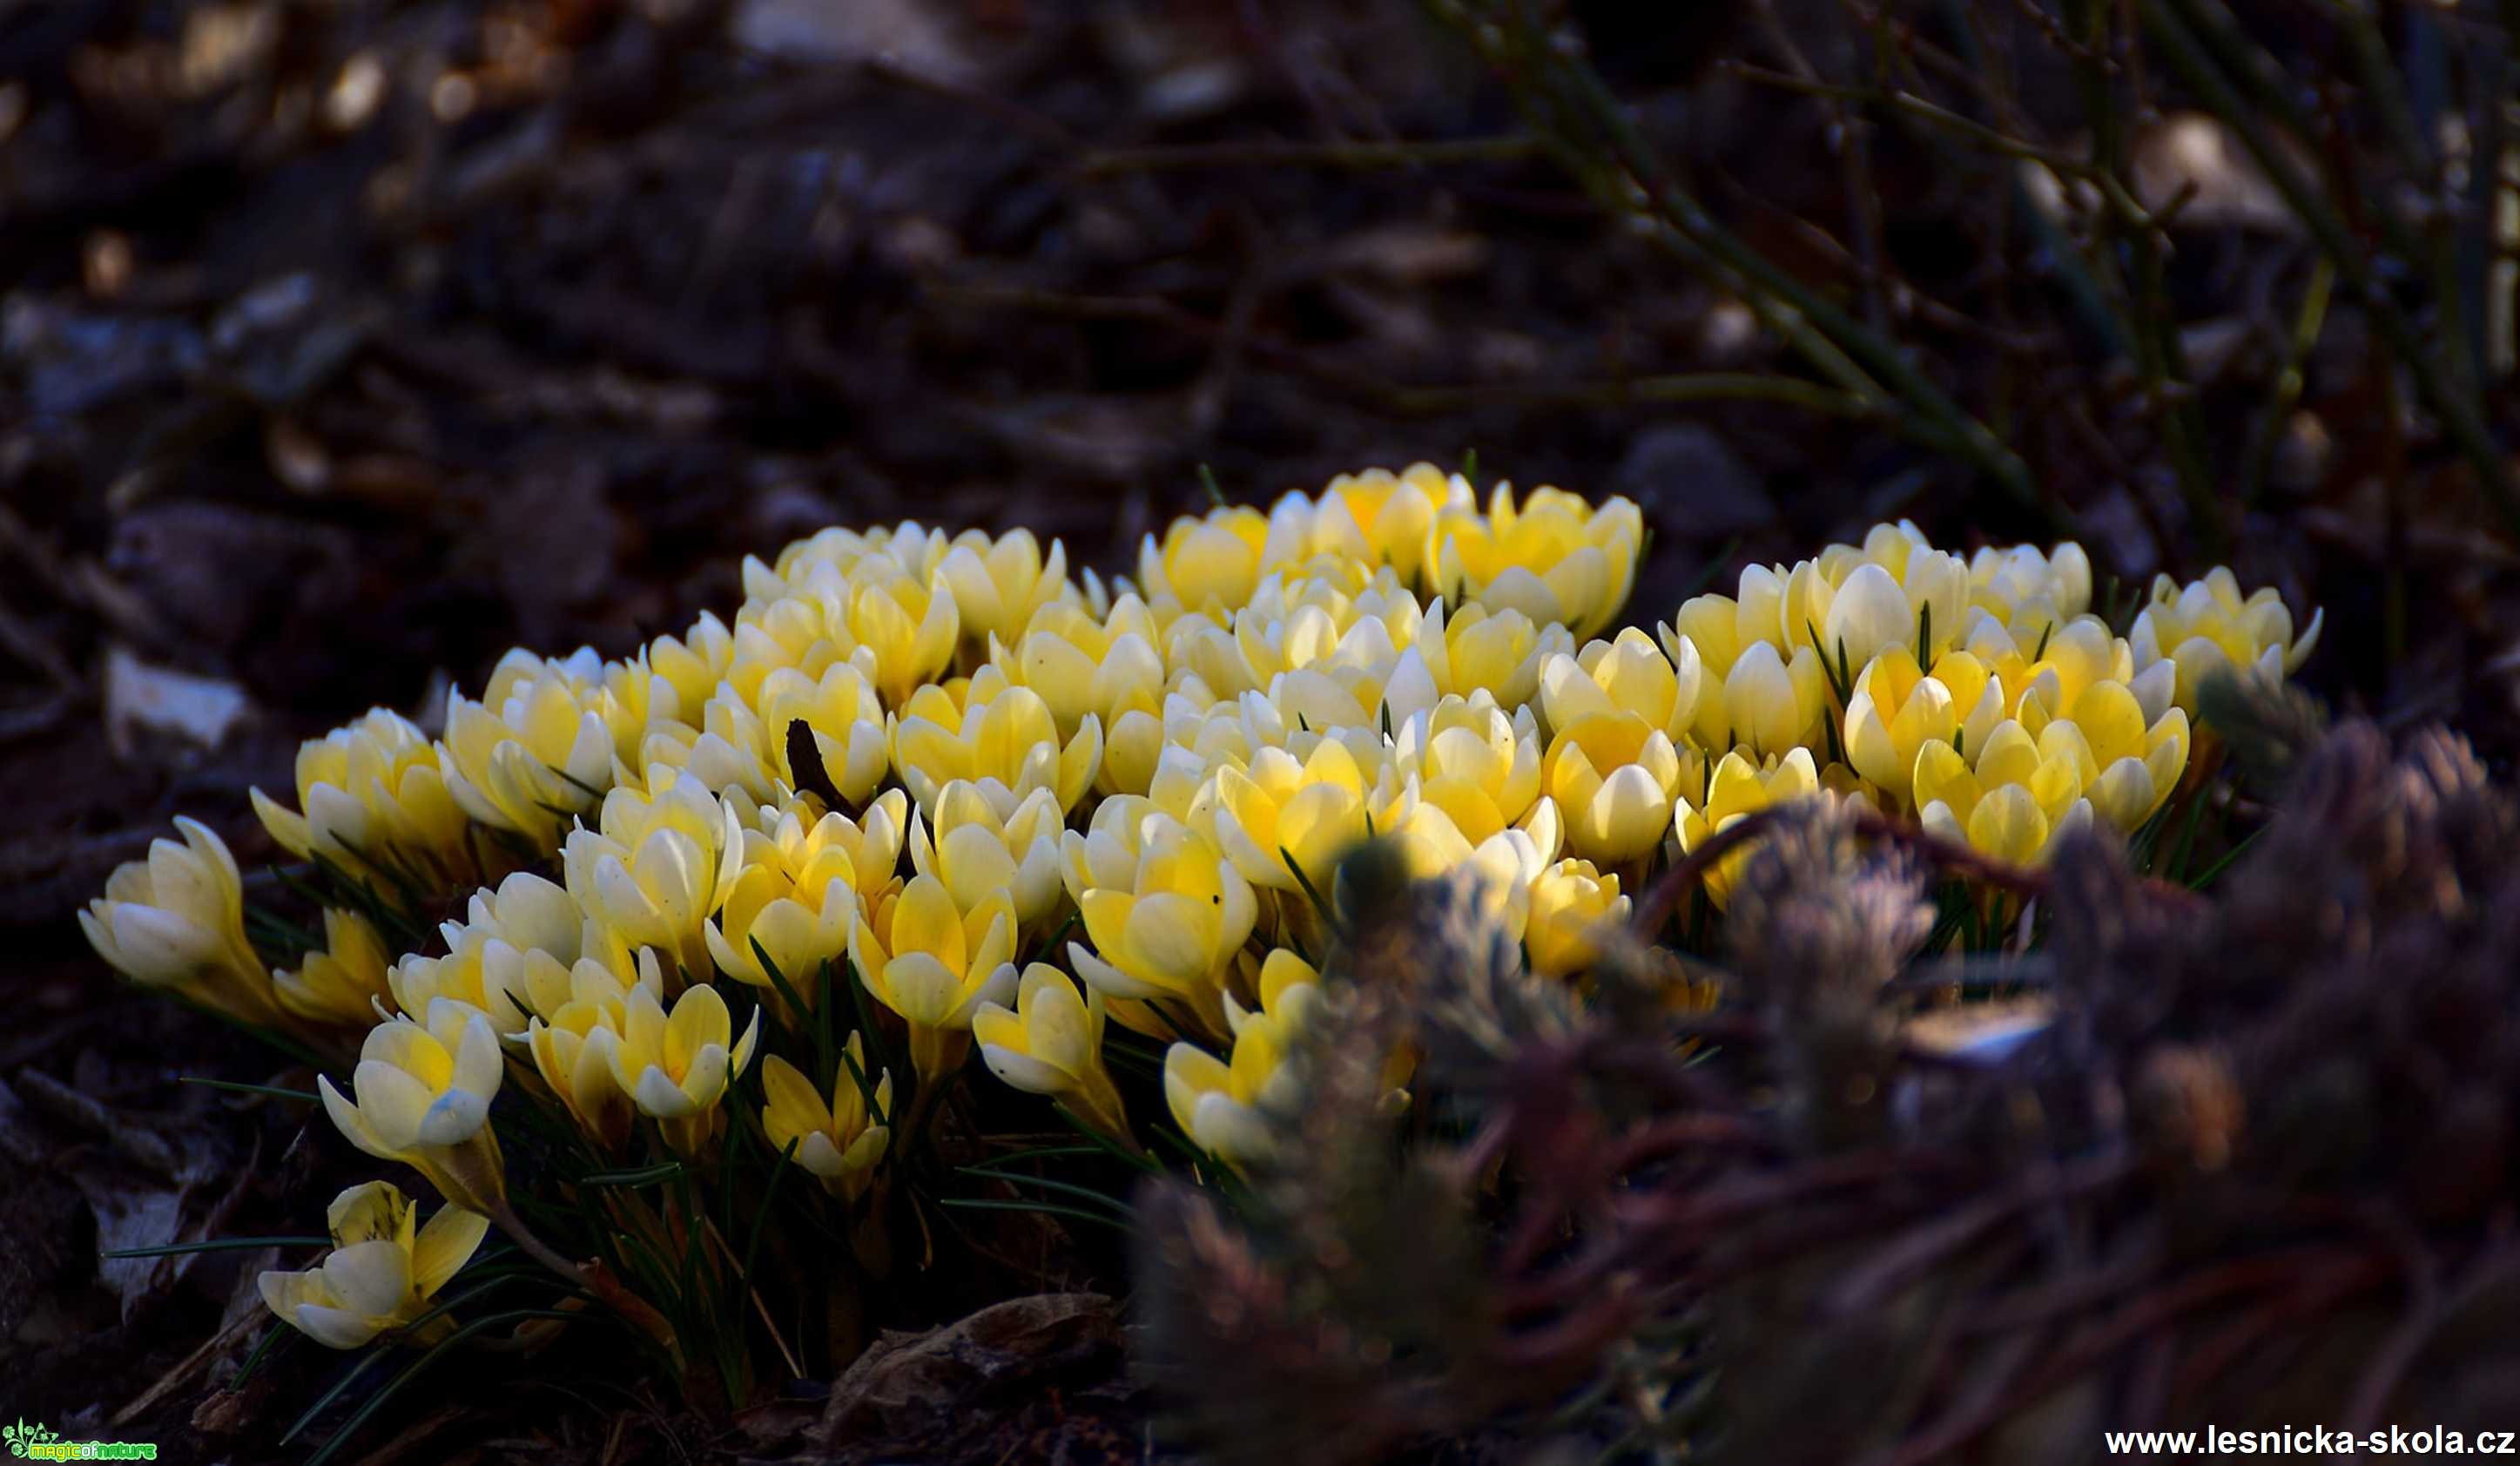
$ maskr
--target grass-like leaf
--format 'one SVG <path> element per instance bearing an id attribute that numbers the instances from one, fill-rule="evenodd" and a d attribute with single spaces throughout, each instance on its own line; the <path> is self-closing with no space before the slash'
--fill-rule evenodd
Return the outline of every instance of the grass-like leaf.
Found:
<path id="1" fill-rule="evenodd" d="M 232 1081 L 190 1076 L 179 1077 L 179 1082 L 226 1091 L 311 1103 L 320 1102 L 320 1095 L 314 1091 Z"/>
<path id="2" fill-rule="evenodd" d="M 98 1257 L 109 1260 L 141 1259 L 210 1252 L 248 1250 L 269 1247 L 331 1247 L 331 1238 L 322 1236 L 260 1236 L 209 1239 L 188 1243 L 101 1251 Z"/>

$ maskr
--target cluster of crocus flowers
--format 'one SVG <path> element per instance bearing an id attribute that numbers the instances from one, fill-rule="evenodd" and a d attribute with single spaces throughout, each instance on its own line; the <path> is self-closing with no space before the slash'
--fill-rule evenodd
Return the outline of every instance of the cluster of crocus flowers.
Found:
<path id="1" fill-rule="evenodd" d="M 2228 572 L 2157 588 L 2124 635 L 2092 613 L 2092 570 L 2075 545 L 1941 551 L 1904 522 L 1792 565 L 1754 565 L 1645 627 L 1615 628 L 1646 535 L 1637 504 L 1499 485 L 1483 502 L 1464 479 L 1422 464 L 1176 520 L 1108 583 L 1023 532 L 831 528 L 742 567 L 744 603 L 621 657 L 509 655 L 477 697 L 450 694 L 438 736 L 381 711 L 305 746 L 295 803 L 255 796 L 278 846 L 381 894 L 466 898 L 434 941 L 389 960 L 378 931 L 349 912 L 326 914 L 326 947 L 276 975 L 248 936 L 235 860 L 199 825 L 118 874 L 85 920 L 98 950 L 125 973 L 255 1023 L 367 1031 L 346 1098 L 326 1080 L 325 1104 L 353 1144 L 420 1170 L 451 1202 L 498 1217 L 505 1199 L 490 1107 L 502 1088 L 552 1110 L 599 1156 L 626 1158 L 643 1134 L 679 1161 L 705 1165 L 737 1115 L 843 1201 L 864 1198 L 975 1049 L 991 1074 L 1117 1137 L 1166 1111 L 1192 1145 L 1238 1165 L 1261 1153 L 1262 1115 L 1300 1080 L 1293 1046 L 1337 925 L 1343 852 L 1379 837 L 1419 876 L 1472 871 L 1537 977 L 1580 983 L 1648 878 L 1758 809 L 1798 798 L 1850 799 L 2004 860 L 2034 864 L 2078 825 L 2138 830 L 2186 777 L 2196 681 L 2219 667 L 2281 676 L 2314 642 L 2271 591 L 2243 595 Z M 1161 1103 L 1131 1106 L 1103 1057 L 1122 1032 L 1163 1046 Z M 1718 907 L 1739 864 L 1732 858 L 1702 873 Z M 879 1032 L 830 1041 L 865 1005 Z M 891 1115 L 894 1081 L 918 1086 L 909 1118 Z"/>

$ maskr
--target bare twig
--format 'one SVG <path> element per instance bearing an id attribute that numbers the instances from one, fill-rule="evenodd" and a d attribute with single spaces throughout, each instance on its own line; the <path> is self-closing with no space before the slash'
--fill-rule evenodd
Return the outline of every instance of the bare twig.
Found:
<path id="1" fill-rule="evenodd" d="M 1823 374 L 1859 396 L 1896 401 L 1901 430 L 1969 462 L 2027 509 L 2056 528 L 2068 518 L 2013 451 L 1966 412 L 1896 346 L 1771 262 L 1713 218 L 1669 173 L 1590 64 L 1541 27 L 1525 6 L 1483 0 L 1425 0 L 1432 15 L 1461 33 L 1507 80 L 1518 104 L 1566 167 L 1605 208 L 1652 223 L 1651 237 L 1692 264 L 1729 283 L 1757 315 Z"/>

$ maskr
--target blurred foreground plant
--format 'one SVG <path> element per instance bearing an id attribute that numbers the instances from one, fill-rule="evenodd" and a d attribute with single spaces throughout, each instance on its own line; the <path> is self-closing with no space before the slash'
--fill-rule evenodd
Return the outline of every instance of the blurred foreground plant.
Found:
<path id="1" fill-rule="evenodd" d="M 2254 763 L 2291 766 L 2290 789 L 2261 839 L 2204 893 L 2138 877 L 2119 840 L 2096 828 L 2067 838 L 2045 872 L 2020 874 L 2044 916 L 2045 943 L 2016 958 L 1918 959 L 1937 922 L 1925 873 L 1954 848 L 1883 832 L 1851 806 L 1813 801 L 1769 812 L 1746 845 L 1716 971 L 1631 944 L 1605 962 L 1592 1009 L 1519 973 L 1492 913 L 1450 881 L 1423 884 L 1339 957 L 1304 1050 L 1310 1102 L 1286 1114 L 1241 1215 L 1179 1189 L 1146 1207 L 1139 1232 L 1150 1340 L 1141 1358 L 1190 1435 L 1223 1461 L 1261 1461 L 1337 1442 L 1336 1459 L 1371 1460 L 1420 1435 L 1489 1428 L 1660 1460 L 2082 1461 L 2099 1456 L 2102 1429 L 2497 1423 L 2514 1418 L 2520 1117 L 2520 804 L 2448 733 L 2416 732 L 2396 752 L 2365 723 L 2318 734 L 2282 691 L 2224 677 L 2204 697 Z M 1394 1119 L 1363 1077 L 1396 1045 L 1419 1052 L 1412 1117 Z M 1710 1011 L 1681 1000 L 1695 979 L 1722 994 Z"/>

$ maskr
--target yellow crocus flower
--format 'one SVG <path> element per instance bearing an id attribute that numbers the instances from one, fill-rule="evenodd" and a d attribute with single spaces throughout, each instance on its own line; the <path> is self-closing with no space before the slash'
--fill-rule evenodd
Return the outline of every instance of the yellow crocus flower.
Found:
<path id="1" fill-rule="evenodd" d="M 833 810 L 806 825 L 807 803 L 793 802 L 766 831 L 743 831 L 739 872 L 717 916 L 707 924 L 703 935 L 719 970 L 751 986 L 776 987 L 752 947 L 757 941 L 779 973 L 808 1004 L 813 1002 L 823 965 L 843 956 L 861 904 L 884 893 L 893 882 L 905 837 L 906 796 L 896 789 L 874 799 L 860 823 Z"/>
<path id="2" fill-rule="evenodd" d="M 1253 886 L 1293 892 L 1307 881 L 1323 892 L 1340 853 L 1369 835 L 1370 809 L 1367 780 L 1346 744 L 1325 738 L 1301 760 L 1281 748 L 1257 750 L 1246 766 L 1221 765 L 1215 772 L 1215 840 L 1241 877 Z"/>
<path id="3" fill-rule="evenodd" d="M 757 1037 L 760 1016 L 756 1008 L 742 1036 L 733 1035 L 730 1010 L 714 986 L 697 983 L 685 989 L 668 1015 L 655 990 L 644 983 L 629 987 L 622 1002 L 622 1027 L 599 1026 L 586 1034 L 585 1043 L 610 1071 L 615 1083 L 645 1115 L 656 1120 L 668 1145 L 679 1154 L 693 1155 L 713 1136 L 722 1121 L 719 1105 L 729 1085 L 747 1066 Z"/>
<path id="4" fill-rule="evenodd" d="M 1231 1060 L 1221 1060 L 1193 1043 L 1178 1041 L 1167 1050 L 1163 1074 L 1166 1101 L 1177 1124 L 1197 1146 L 1238 1168 L 1266 1157 L 1272 1144 L 1266 1113 L 1289 1109 L 1298 1098 L 1302 1079 L 1286 1059 L 1318 991 L 1310 968 L 1289 954 L 1274 970 L 1264 964 L 1260 1012 L 1232 1009 Z"/>
<path id="5" fill-rule="evenodd" d="M 1145 538 L 1139 558 L 1139 592 L 1162 621 L 1186 613 L 1228 614 L 1245 605 L 1259 581 L 1270 537 L 1270 521 L 1256 509 L 1235 506 L 1217 508 L 1203 516 L 1178 518 L 1168 527 L 1160 545 L 1151 532 Z"/>
<path id="6" fill-rule="evenodd" d="M 766 675 L 752 701 L 760 719 L 765 764 L 789 791 L 802 787 L 789 758 L 790 724 L 801 720 L 812 732 L 824 771 L 844 802 L 862 809 L 889 769 L 889 744 L 885 710 L 861 659 L 858 663 L 834 663 L 814 678 L 795 668 L 777 668 Z"/>
<path id="7" fill-rule="evenodd" d="M 1031 689 L 1047 703 L 1062 737 L 1073 737 L 1088 716 L 1098 717 L 1106 733 L 1105 765 L 1131 752 L 1127 769 L 1104 768 L 1104 781 L 1122 780 L 1119 790 L 1142 793 L 1160 738 L 1160 710 L 1167 681 L 1160 635 L 1146 605 L 1133 594 L 1123 594 L 1103 619 L 1077 605 L 1056 602 L 1042 607 L 1025 623 L 1012 645 L 994 648 L 991 659 L 1011 683 Z"/>
<path id="8" fill-rule="evenodd" d="M 1786 660 L 1772 643 L 1760 642 L 1749 645 L 1733 662 L 1718 695 L 1711 691 L 1701 698 L 1695 731 L 1707 748 L 1745 747 L 1762 758 L 1810 745 L 1820 735 L 1822 720 L 1831 711 L 1827 677 L 1817 655 L 1807 643 Z"/>
<path id="9" fill-rule="evenodd" d="M 1676 748 L 1669 734 L 1638 713 L 1604 710 L 1576 715 L 1554 735 L 1544 760 L 1543 791 L 1554 801 L 1565 821 L 1568 843 L 1577 854 L 1608 865 L 1636 861 L 1650 852 L 1669 831 L 1672 802 L 1701 755 Z"/>
<path id="10" fill-rule="evenodd" d="M 354 1146 L 372 1156 L 412 1166 L 451 1204 L 488 1215 L 499 1215 L 506 1207 L 503 1160 L 487 1114 L 506 1072 L 499 1038 L 483 1013 L 460 1003 L 440 998 L 420 1018 L 399 1018 L 379 1024 L 368 1032 L 351 1078 L 355 1101 L 339 1094 L 328 1077 L 318 1077 L 318 1089 L 330 1118 Z"/>
<path id="11" fill-rule="evenodd" d="M 832 664 L 844 662 L 856 666 L 872 683 L 879 670 L 874 649 L 859 645 L 847 629 L 845 617 L 832 617 L 830 607 L 845 600 L 851 590 L 846 581 L 832 575 L 817 594 L 799 590 L 748 604 L 739 612 L 733 632 L 730 662 L 711 696 L 731 690 L 740 703 L 750 708 L 763 681 L 774 671 L 790 667 L 817 681 Z"/>
<path id="12" fill-rule="evenodd" d="M 1738 820 L 1768 806 L 1820 794 L 1823 778 L 1807 749 L 1798 748 L 1757 762 L 1738 750 L 1727 754 L 1709 774 L 1704 792 L 1695 801 L 1684 796 L 1672 813 L 1682 850 L 1693 851 L 1709 838 Z M 1703 886 L 1719 909 L 1725 907 L 1748 852 L 1735 849 L 1703 874 Z"/>
<path id="13" fill-rule="evenodd" d="M 382 869 L 409 873 L 426 886 L 450 886 L 460 877 L 479 874 L 475 858 L 466 843 L 467 819 L 447 788 L 435 747 L 406 718 L 380 707 L 351 723 L 300 745 L 293 769 L 298 809 L 288 808 L 256 788 L 249 792 L 253 807 L 276 842 L 302 860 L 320 855 L 355 874 L 380 874 Z"/>
<path id="14" fill-rule="evenodd" d="M 1530 881 L 1521 939 L 1532 972 L 1545 977 L 1563 978 L 1587 971 L 1599 959 L 1598 935 L 1601 927 L 1625 924 L 1632 899 L 1621 892 L 1619 877 L 1588 860 L 1568 858 L 1548 866 Z"/>
<path id="15" fill-rule="evenodd" d="M 424 1227 L 417 1224 L 417 1207 L 390 1183 L 375 1181 L 340 1192 L 328 1210 L 328 1227 L 335 1247 L 317 1266 L 302 1271 L 267 1270 L 257 1274 L 257 1288 L 268 1308 L 285 1323 L 331 1349 L 355 1351 L 386 1333 L 409 1328 L 413 1344 L 438 1343 L 455 1329 L 455 1319 L 442 1313 L 424 1324 L 417 1321 L 433 1310 L 432 1299 L 471 1259 L 487 1233 L 488 1218 L 459 1207 L 442 1207 Z"/>
<path id="16" fill-rule="evenodd" d="M 1086 835 L 1071 831 L 1062 838 L 1062 866 L 1093 947 L 1069 944 L 1079 979 L 1114 998 L 1164 1004 L 1213 1034 L 1225 1031 L 1221 980 L 1257 920 L 1257 903 L 1249 881 L 1208 840 L 1145 802 L 1108 800 Z"/>
<path id="17" fill-rule="evenodd" d="M 1585 714 L 1615 711 L 1636 714 L 1677 741 L 1686 738 L 1694 723 L 1705 681 L 1703 663 L 1695 647 L 1685 638 L 1677 641 L 1677 661 L 1668 660 L 1648 634 L 1633 627 L 1622 630 L 1613 641 L 1592 641 L 1576 656 L 1552 656 L 1541 672 L 1541 705 L 1552 728 L 1563 728 Z"/>
<path id="18" fill-rule="evenodd" d="M 1946 741 L 1929 741 L 1920 748 L 1913 775 L 1913 794 L 1922 826 L 1930 832 L 1966 844 L 1998 859 L 2024 865 L 2043 861 L 2058 836 L 2092 818 L 2092 805 L 2085 799 L 2079 761 L 2069 750 L 2052 745 L 2045 751 L 2019 721 L 2005 720 L 1967 757 Z"/>
<path id="19" fill-rule="evenodd" d="M 2092 569 L 2081 545 L 2065 540 L 2046 554 L 2026 543 L 2002 548 L 1983 547 L 1971 556 L 1968 569 L 1972 601 L 2008 624 L 2026 620 L 2037 623 L 2060 622 L 2082 615 L 2089 610 L 2092 588 Z"/>
<path id="20" fill-rule="evenodd" d="M 715 972 L 704 925 L 723 903 L 741 870 L 742 829 L 734 805 L 717 798 L 687 770 L 658 770 L 652 793 L 618 788 L 606 798 L 599 830 L 572 830 L 561 848 L 566 887 L 583 910 L 631 947 L 652 946 L 687 979 L 705 979 Z"/>
<path id="21" fill-rule="evenodd" d="M 272 979 L 279 1005 L 294 1015 L 314 1023 L 365 1030 L 376 1021 L 376 1002 L 389 993 L 386 947 L 373 925 L 355 912 L 327 906 L 324 912 L 325 946 L 307 952 L 296 971 L 273 970 Z"/>
<path id="22" fill-rule="evenodd" d="M 714 613 L 703 611 L 685 636 L 661 635 L 649 643 L 645 653 L 651 676 L 672 692 L 671 702 L 651 693 L 651 722 L 667 718 L 687 719 L 705 704 L 728 674 L 734 659 L 734 634 Z"/>
<path id="23" fill-rule="evenodd" d="M 851 1201 L 864 1193 L 888 1151 L 893 1088 L 890 1073 L 871 1074 L 866 1070 L 862 1035 L 852 1031 L 844 1046 L 849 1062 L 838 1069 L 828 1105 L 803 1074 L 775 1054 L 764 1058 L 762 1127 L 771 1144 L 784 1152 L 793 1143 L 793 1160 L 833 1195 Z M 856 1076 L 867 1075 L 875 1093 L 872 1113 Z"/>
<path id="24" fill-rule="evenodd" d="M 446 921 L 440 929 L 448 950 L 443 956 L 406 955 L 392 965 L 385 977 L 396 1006 L 407 1015 L 423 1015 L 439 999 L 453 1000 L 482 1012 L 502 1035 L 521 1035 L 529 1017 L 567 999 L 569 970 L 586 952 L 586 914 L 567 891 L 530 872 L 518 872 L 469 899 L 466 922 Z"/>
<path id="25" fill-rule="evenodd" d="M 852 579 L 817 586 L 827 627 L 845 638 L 847 651 L 868 650 L 874 655 L 872 679 L 889 707 L 900 707 L 917 689 L 949 666 L 962 630 L 956 601 L 942 580 L 903 572 L 883 559 L 871 559 Z"/>
<path id="26" fill-rule="evenodd" d="M 618 1041 L 587 1042 L 599 1030 L 616 1035 L 629 1030 L 628 1003 L 632 985 L 646 988 L 652 997 L 662 990 L 662 979 L 652 948 L 641 950 L 635 984 L 594 958 L 583 958 L 571 969 L 569 999 L 528 1023 L 527 1049 L 542 1079 L 585 1133 L 602 1151 L 616 1151 L 627 1141 L 638 1108 L 615 1075 L 611 1063 Z"/>
<path id="27" fill-rule="evenodd" d="M 1904 642 L 1913 646 L 1921 621 L 1906 591 L 1893 573 L 1880 565 L 1868 563 L 1856 568 L 1836 589 L 1821 626 L 1821 654 L 1850 669 L 1866 664 L 1883 647 Z M 1954 606 L 1954 621 L 1958 618 L 1958 605 Z M 1944 634 L 1956 634 L 1957 625 Z"/>
<path id="28" fill-rule="evenodd" d="M 2041 706 L 2025 702 L 2023 727 L 2034 733 L 2043 757 L 2070 758 L 2094 815 L 2122 834 L 2132 833 L 2170 798 L 2185 768 L 2190 737 L 2187 714 L 2175 705 L 2150 720 L 2134 692 L 2113 680 L 2087 685 L 2071 706 L 2069 716 L 2041 721 Z"/>
<path id="29" fill-rule="evenodd" d="M 1065 826 L 1062 812 L 1051 789 L 1037 789 L 1017 800 L 1011 792 L 959 780 L 944 785 L 938 796 L 932 828 L 923 815 L 913 813 L 908 845 L 915 872 L 939 878 L 962 908 L 974 908 L 996 892 L 1012 897 L 1019 929 L 1040 931 L 1060 900 L 1059 845 Z"/>
<path id="30" fill-rule="evenodd" d="M 1427 533 L 1440 507 L 1472 504 L 1474 491 L 1461 475 L 1447 475 L 1431 464 L 1418 461 L 1396 475 L 1380 467 L 1337 476 L 1307 504 L 1306 555 L 1336 554 L 1367 565 L 1395 567 L 1413 576 L 1419 573 Z M 1286 501 L 1302 501 L 1302 495 L 1289 495 Z"/>
<path id="31" fill-rule="evenodd" d="M 93 899 L 78 920 L 90 943 L 109 964 L 142 985 L 168 988 L 191 1000 L 249 1023 L 286 1026 L 267 968 L 245 935 L 242 874 L 221 837 L 197 821 L 180 816 L 174 821 L 184 844 L 161 838 L 153 841 L 146 860 L 121 863 L 109 878 L 104 896 Z"/>
<path id="32" fill-rule="evenodd" d="M 944 786 L 959 779 L 975 782 L 1019 798 L 1038 789 L 1051 790 L 1062 811 L 1073 809 L 1092 782 L 1101 762 L 1102 744 L 1100 720 L 1088 713 L 1074 736 L 1062 742 L 1048 703 L 1032 689 L 1009 684 L 997 667 L 986 665 L 959 689 L 935 683 L 921 687 L 899 710 L 892 727 L 894 765 L 921 809 L 932 813 Z"/>
<path id="33" fill-rule="evenodd" d="M 1748 644 L 1771 639 L 1764 630 L 1748 636 L 1743 635 L 1741 606 L 1733 597 L 1709 592 L 1685 600 L 1669 621 L 1656 623 L 1656 637 L 1675 666 L 1685 659 L 1695 659 L 1707 683 L 1719 687 Z M 1789 644 L 1802 645 L 1807 636 Z"/>
<path id="34" fill-rule="evenodd" d="M 1541 797 L 1543 747 L 1532 711 L 1524 707 L 1508 716 L 1488 692 L 1479 691 L 1466 698 L 1449 694 L 1432 709 L 1417 713 L 1400 726 L 1394 745 L 1395 767 L 1420 781 L 1422 799 L 1444 810 L 1464 840 L 1475 846 L 1523 819 Z"/>
<path id="35" fill-rule="evenodd" d="M 1045 963 L 1032 963 L 1023 968 L 1013 1008 L 986 1001 L 973 1013 L 972 1031 L 988 1069 L 1011 1087 L 1061 1100 L 1088 1124 L 1108 1135 L 1125 1139 L 1130 1133 L 1124 1106 L 1102 1056 L 1106 1000 L 1100 990 L 1080 988 L 1073 979 Z"/>
<path id="36" fill-rule="evenodd" d="M 1625 497 L 1614 497 L 1596 509 L 1578 496 L 1549 486 L 1536 490 L 1518 507 L 1510 484 L 1499 483 L 1484 514 L 1466 505 L 1447 506 L 1435 516 L 1427 531 L 1424 573 L 1434 593 L 1457 603 L 1473 600 L 1492 610 L 1516 610 L 1538 622 L 1565 625 L 1578 639 L 1589 638 L 1607 624 L 1627 598 L 1642 537 L 1642 511 Z"/>
<path id="37" fill-rule="evenodd" d="M 1963 747 L 1982 745 L 2004 714 L 2002 687 L 1974 656 L 1964 651 L 1950 651 L 1937 661 L 1930 675 L 1921 668 L 1908 643 L 1901 642 L 1882 648 L 1858 675 L 1843 719 L 1843 750 L 1855 770 L 1889 795 L 1900 808 L 1912 807 L 1912 774 L 1916 751 L 1929 739 L 1956 741 Z"/>
<path id="38" fill-rule="evenodd" d="M 458 807 L 481 823 L 521 835 L 538 847 L 556 846 L 568 816 L 593 809 L 614 778 L 616 757 L 631 753 L 646 727 L 645 711 L 623 696 L 623 667 L 603 663 L 586 649 L 566 659 L 542 659 L 518 649 L 501 659 L 478 702 L 450 691 L 440 751 L 441 777 Z"/>
<path id="39" fill-rule="evenodd" d="M 999 890 L 968 909 L 961 906 L 942 880 L 922 873 L 911 878 L 899 894 L 889 894 L 864 906 L 852 932 L 848 953 L 871 994 L 909 1025 L 911 1053 L 922 1086 L 933 1084 L 959 1066 L 968 1049 L 971 1016 L 981 1003 L 1013 995 L 1017 923 L 1010 894 Z"/>
<path id="40" fill-rule="evenodd" d="M 1475 603 L 1451 608 L 1439 598 L 1427 607 L 1413 647 L 1403 654 L 1403 666 L 1395 672 L 1395 678 L 1411 675 L 1407 664 L 1413 654 L 1423 666 L 1437 695 L 1465 695 L 1484 690 L 1502 707 L 1512 709 L 1529 704 L 1538 693 L 1540 668 L 1552 656 L 1574 653 L 1577 644 L 1571 631 L 1561 624 L 1535 622 L 1529 616 L 1511 608 L 1494 609 Z"/>
<path id="41" fill-rule="evenodd" d="M 967 530 L 953 538 L 935 572 L 954 600 L 962 637 L 985 645 L 991 638 L 1013 637 L 1041 609 L 1074 595 L 1067 578 L 1064 544 L 1054 538 L 1046 559 L 1036 538 L 1029 529 L 1018 528 L 994 539 L 982 530 Z"/>
<path id="42" fill-rule="evenodd" d="M 2218 566 L 2201 579 L 2182 586 L 2166 575 L 2155 576 L 2147 604 L 2138 615 L 2129 636 L 2138 670 L 2165 663 L 2175 667 L 2177 705 L 2194 716 L 2198 690 L 2204 679 L 2219 670 L 2229 670 L 2276 682 L 2299 667 L 2315 648 L 2323 624 L 2323 610 L 2314 613 L 2309 626 L 2296 637 L 2291 614 L 2276 590 L 2266 586 L 2244 597 L 2230 569 Z"/>

